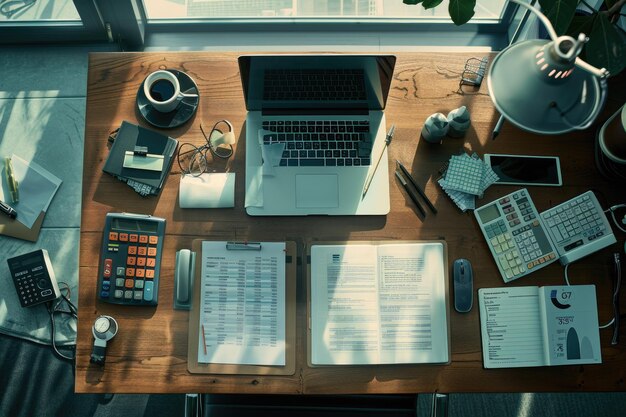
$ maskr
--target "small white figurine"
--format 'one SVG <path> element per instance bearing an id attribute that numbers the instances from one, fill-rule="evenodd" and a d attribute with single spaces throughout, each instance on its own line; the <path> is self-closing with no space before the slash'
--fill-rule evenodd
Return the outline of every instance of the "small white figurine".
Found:
<path id="1" fill-rule="evenodd" d="M 470 124 L 470 115 L 465 105 L 453 110 L 448 114 L 447 118 L 449 125 L 448 136 L 456 138 L 460 138 L 464 136 L 469 128 Z"/>
<path id="2" fill-rule="evenodd" d="M 444 114 L 440 113 L 435 113 L 427 118 L 424 124 L 421 134 L 424 139 L 428 142 L 433 143 L 441 143 L 443 139 L 447 134 L 449 129 L 449 125 L 448 120 Z"/>

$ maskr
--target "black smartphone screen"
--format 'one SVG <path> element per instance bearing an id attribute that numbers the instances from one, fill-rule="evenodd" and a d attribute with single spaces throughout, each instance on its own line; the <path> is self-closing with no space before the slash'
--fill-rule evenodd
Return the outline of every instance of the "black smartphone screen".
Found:
<path id="1" fill-rule="evenodd" d="M 561 183 L 558 160 L 556 157 L 540 157 L 501 155 L 492 154 L 490 157 L 490 163 L 492 168 L 499 177 L 498 183 L 541 185 L 560 185 Z"/>

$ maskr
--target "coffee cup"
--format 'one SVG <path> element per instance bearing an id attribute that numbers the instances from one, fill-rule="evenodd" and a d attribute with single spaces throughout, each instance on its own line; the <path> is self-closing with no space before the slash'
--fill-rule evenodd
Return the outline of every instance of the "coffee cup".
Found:
<path id="1" fill-rule="evenodd" d="M 178 78 L 171 72 L 164 70 L 159 70 L 148 75 L 144 82 L 144 93 L 147 99 L 155 110 L 165 113 L 175 110 L 183 99 L 190 97 L 198 97 L 198 94 L 188 94 L 181 92 Z"/>

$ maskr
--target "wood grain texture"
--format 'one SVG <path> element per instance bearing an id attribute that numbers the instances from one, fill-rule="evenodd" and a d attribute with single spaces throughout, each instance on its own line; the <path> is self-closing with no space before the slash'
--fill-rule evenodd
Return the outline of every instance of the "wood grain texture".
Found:
<path id="1" fill-rule="evenodd" d="M 506 392 L 525 391 L 616 391 L 625 389 L 626 355 L 623 342 L 617 347 L 610 347 L 610 330 L 601 331 L 603 365 L 484 370 L 482 364 L 478 307 L 466 315 L 450 310 L 452 363 L 444 366 L 430 365 L 308 368 L 306 358 L 305 308 L 306 296 L 303 275 L 299 275 L 297 321 L 297 370 L 294 376 L 267 377 L 238 375 L 190 375 L 186 365 L 188 313 L 172 310 L 175 251 L 190 247 L 194 238 L 212 239 L 293 240 L 301 244 L 308 240 L 409 240 L 446 239 L 450 263 L 461 256 L 473 261 L 476 288 L 504 285 L 472 214 L 461 213 L 436 184 L 438 169 L 457 151 L 560 155 L 565 186 L 558 188 L 530 187 L 539 212 L 591 188 L 597 191 L 603 204 L 616 204 L 623 196 L 618 187 L 604 180 L 595 169 L 593 155 L 593 130 L 550 137 L 528 134 L 506 123 L 496 141 L 488 139 L 498 117 L 488 95 L 486 83 L 479 89 L 465 88 L 466 94 L 457 94 L 459 76 L 470 54 L 400 53 L 386 110 L 387 124 L 396 123 L 396 134 L 389 152 L 390 161 L 402 160 L 440 211 L 421 220 L 393 175 L 394 164 L 390 163 L 391 212 L 386 216 L 365 217 L 257 218 L 247 216 L 244 209 L 245 109 L 235 53 L 91 53 L 89 60 L 80 253 L 80 305 L 75 386 L 76 392 L 175 392 L 324 394 L 329 393 Z M 237 139 L 234 156 L 227 161 L 213 161 L 210 166 L 217 172 L 237 172 L 235 209 L 183 210 L 177 206 L 180 172 L 175 163 L 160 196 L 143 199 L 122 183 L 101 172 L 108 152 L 106 137 L 125 120 L 147 126 L 135 111 L 135 95 L 142 81 L 151 71 L 164 68 L 184 70 L 197 81 L 201 95 L 199 110 L 190 123 L 166 133 L 184 142 L 203 143 L 199 123 L 209 126 L 223 117 L 234 123 Z M 152 214 L 167 219 L 158 308 L 119 307 L 96 301 L 96 279 L 105 214 L 110 211 Z M 600 320 L 604 322 L 611 318 L 610 249 L 592 255 L 569 269 L 572 283 L 594 283 L 597 287 Z M 440 145 L 431 145 L 418 139 L 425 118 L 436 112 L 446 113 L 464 104 L 471 111 L 472 127 L 464 139 L 447 139 Z M 120 332 L 110 345 L 104 370 L 88 364 L 92 341 L 91 325 L 98 314 L 112 314 L 120 324 Z M 559 264 L 553 264 L 508 286 L 562 284 L 564 272 Z M 512 191 L 509 186 L 492 186 L 479 205 Z M 607 104 L 606 115 L 624 100 L 623 78 L 613 82 L 623 94 Z"/>

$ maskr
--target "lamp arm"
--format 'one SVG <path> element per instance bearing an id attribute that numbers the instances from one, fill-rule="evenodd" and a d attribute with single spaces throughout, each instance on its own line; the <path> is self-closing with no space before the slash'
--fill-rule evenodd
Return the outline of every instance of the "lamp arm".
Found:
<path id="1" fill-rule="evenodd" d="M 553 41 L 557 39 L 558 36 L 551 23 L 548 18 L 544 15 L 537 9 L 529 4 L 523 2 L 519 0 L 508 0 L 519 5 L 527 9 L 535 14 L 539 18 L 546 28 L 550 37 Z"/>
<path id="2" fill-rule="evenodd" d="M 552 41 L 557 41 L 558 36 L 549 19 L 536 8 L 531 5 L 520 0 L 508 0 L 525 8 L 532 12 L 539 18 L 546 28 Z M 576 66 L 602 79 L 606 79 L 610 74 L 605 68 L 599 69 L 589 64 L 577 57 L 575 59 L 575 66 Z M 579 36 L 578 50 L 571 50 L 569 56 L 577 55 L 587 38 L 582 36 Z M 567 59 L 567 56 L 563 57 Z"/>
<path id="3" fill-rule="evenodd" d="M 609 71 L 604 68 L 599 69 L 589 64 L 578 57 L 576 57 L 575 62 L 575 66 L 596 76 L 601 79 L 606 79 L 610 75 Z"/>

